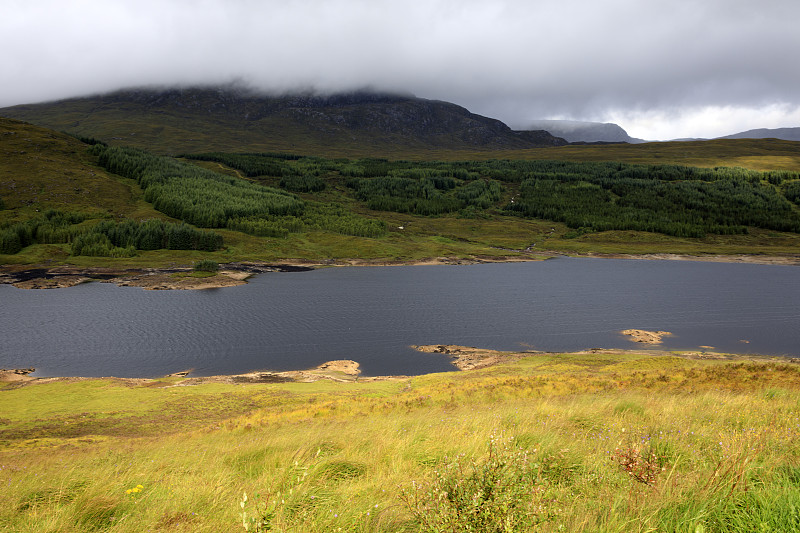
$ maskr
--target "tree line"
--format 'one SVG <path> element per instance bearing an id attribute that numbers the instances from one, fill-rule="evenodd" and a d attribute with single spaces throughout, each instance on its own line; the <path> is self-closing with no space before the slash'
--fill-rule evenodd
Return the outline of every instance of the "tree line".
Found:
<path id="1" fill-rule="evenodd" d="M 71 244 L 71 255 L 118 257 L 131 257 L 141 250 L 169 249 L 214 251 L 222 247 L 223 241 L 221 235 L 212 231 L 203 231 L 183 223 L 174 223 L 156 219 L 137 221 L 126 219 L 118 222 L 105 220 L 91 225 L 86 214 L 79 213 L 66 213 L 54 210 L 48 210 L 42 216 L 13 224 L 0 230 L 0 254 L 15 254 L 31 244 Z"/>
<path id="2" fill-rule="evenodd" d="M 751 181 L 743 177 L 718 179 L 714 181 L 686 180 L 672 182 L 639 178 L 597 179 L 585 175 L 578 179 L 558 179 L 528 178 L 521 183 L 519 195 L 507 206 L 506 212 L 520 216 L 560 221 L 573 228 L 595 231 L 618 230 L 635 230 L 655 232 L 680 237 L 703 237 L 706 233 L 721 234 L 747 233 L 747 226 L 783 231 L 800 232 L 800 214 L 775 187 Z"/>
<path id="3" fill-rule="evenodd" d="M 272 154 L 213 154 L 214 160 L 256 173 L 270 167 L 272 174 L 281 176 L 281 187 L 306 192 L 320 190 L 290 184 L 303 176 L 311 183 L 343 178 L 353 197 L 370 209 L 434 216 L 453 212 L 480 214 L 486 211 L 559 221 L 581 232 L 630 229 L 663 233 L 676 236 L 699 237 L 708 234 L 746 233 L 748 226 L 784 231 L 800 231 L 797 208 L 791 205 L 800 202 L 800 172 L 782 170 L 763 172 L 736 167 L 705 168 L 676 165 L 649 165 L 614 162 L 580 162 L 549 160 L 427 161 L 410 161 L 367 158 L 353 160 L 313 158 Z M 508 203 L 501 203 L 502 197 L 508 198 L 513 192 L 515 197 Z"/>
<path id="4" fill-rule="evenodd" d="M 167 157 L 158 156 L 136 149 L 94 145 L 91 150 L 99 159 L 99 163 L 109 171 L 136 180 L 144 191 L 146 200 L 158 210 L 170 216 L 199 227 L 225 227 L 229 218 L 259 215 L 294 215 L 302 212 L 303 204 L 296 196 L 281 190 L 262 186 L 238 178 L 227 176 Z"/>
<path id="5" fill-rule="evenodd" d="M 215 228 L 226 228 L 259 236 L 284 237 L 293 232 L 321 229 L 343 234 L 370 237 L 384 235 L 387 225 L 381 221 L 359 216 L 343 208 L 317 202 L 305 202 L 293 193 L 230 176 L 224 175 L 167 157 L 153 155 L 136 149 L 95 146 L 91 150 L 98 156 L 100 164 L 110 171 L 136 180 L 144 190 L 144 198 L 157 210 L 195 226 Z M 298 166 L 285 174 L 281 181 L 282 187 L 304 191 L 320 191 L 326 186 L 320 177 L 332 163 L 314 158 L 301 158 L 293 156 L 277 157 L 273 154 L 251 154 L 241 157 L 235 154 L 200 154 L 196 159 L 233 163 L 261 168 L 254 163 L 258 158 L 281 161 L 292 161 Z"/>

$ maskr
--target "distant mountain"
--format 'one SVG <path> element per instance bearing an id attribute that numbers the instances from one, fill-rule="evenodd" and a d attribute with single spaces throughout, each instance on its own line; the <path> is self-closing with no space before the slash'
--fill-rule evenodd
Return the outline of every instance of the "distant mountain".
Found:
<path id="1" fill-rule="evenodd" d="M 561 137 L 572 143 L 591 142 L 620 142 L 635 143 L 644 142 L 643 140 L 630 137 L 626 131 L 617 124 L 566 120 L 538 120 L 525 124 L 527 128 L 535 130 L 545 130 L 557 137 Z"/>
<path id="2" fill-rule="evenodd" d="M 376 93 L 367 91 L 333 95 L 299 94 L 277 96 L 261 94 L 239 87 L 166 88 L 145 88 L 39 104 L 17 106 L 0 109 L 0 115 L 87 137 L 93 137 L 115 144 L 137 146 L 161 153 L 216 151 L 286 151 L 299 153 L 390 154 L 399 150 L 406 151 L 440 149 L 476 150 L 487 149 L 517 149 L 563 145 L 567 142 L 544 131 L 514 131 L 500 121 L 474 114 L 455 104 L 403 95 Z"/>
<path id="3" fill-rule="evenodd" d="M 719 138 L 722 139 L 756 139 L 773 138 L 794 141 L 800 141 L 800 127 L 790 127 L 786 128 L 767 129 L 767 128 L 754 129 L 726 136 Z"/>

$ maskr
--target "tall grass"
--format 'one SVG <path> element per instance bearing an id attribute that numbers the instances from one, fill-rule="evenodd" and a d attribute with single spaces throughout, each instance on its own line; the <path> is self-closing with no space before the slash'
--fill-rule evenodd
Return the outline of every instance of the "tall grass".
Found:
<path id="1" fill-rule="evenodd" d="M 393 382 L 174 386 L 175 379 L 148 385 L 61 385 L 67 404 L 38 411 L 34 404 L 22 415 L 14 415 L 13 404 L 49 392 L 47 383 L 0 391 L 3 396 L 0 465 L 0 525 L 11 531 L 244 531 L 242 518 L 262 518 L 274 531 L 690 531 L 792 531 L 798 528 L 800 493 L 800 375 L 795 366 L 770 363 L 731 363 L 618 356 L 599 358 L 566 355 L 537 357 L 481 371 L 433 375 Z M 162 422 L 194 407 L 208 408 L 209 417 L 187 417 L 183 428 Z M 215 416 L 212 407 L 216 401 L 227 413 Z M 71 435 L 62 428 L 83 428 Z"/>

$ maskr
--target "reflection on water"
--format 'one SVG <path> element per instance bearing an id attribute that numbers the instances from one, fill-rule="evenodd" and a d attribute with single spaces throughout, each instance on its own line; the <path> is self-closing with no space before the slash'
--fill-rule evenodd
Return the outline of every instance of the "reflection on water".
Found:
<path id="1" fill-rule="evenodd" d="M 415 374 L 453 369 L 444 356 L 418 353 L 407 347 L 412 344 L 459 344 L 500 349 L 576 350 L 594 347 L 627 348 L 636 346 L 617 332 L 629 328 L 671 331 L 662 346 L 667 349 L 691 349 L 712 345 L 719 351 L 800 356 L 800 271 L 797 267 L 693 262 L 561 258 L 542 262 L 458 266 L 356 267 L 323 269 L 302 273 L 272 273 L 260 275 L 244 286 L 208 291 L 153 291 L 95 283 L 65 289 L 28 291 L 0 285 L 0 368 L 36 366 L 38 375 L 155 376 L 192 368 L 195 375 L 238 373 L 259 369 L 283 370 L 306 368 L 334 359 L 353 359 L 360 362 L 364 375 Z"/>

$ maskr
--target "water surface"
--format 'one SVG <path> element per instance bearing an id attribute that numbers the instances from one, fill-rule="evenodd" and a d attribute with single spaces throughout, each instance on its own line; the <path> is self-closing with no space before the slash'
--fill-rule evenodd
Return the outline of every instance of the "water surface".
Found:
<path id="1" fill-rule="evenodd" d="M 361 364 L 363 375 L 416 374 L 453 369 L 445 356 L 418 353 L 408 347 L 412 344 L 458 344 L 506 350 L 526 348 L 550 351 L 569 351 L 590 348 L 637 348 L 618 332 L 626 328 L 673 331 L 662 346 L 667 349 L 696 349 L 702 345 L 729 352 L 800 356 L 800 268 L 788 266 L 666 261 L 559 258 L 542 262 L 444 266 L 357 267 L 321 269 L 309 272 L 261 274 L 240 287 L 199 291 L 152 291 L 97 282 L 55 290 L 23 290 L 0 285 L 0 368 L 37 367 L 37 376 L 72 375 L 92 376 L 151 377 L 192 368 L 194 375 L 231 374 L 263 369 L 284 370 L 310 368 L 331 359 L 354 359 Z"/>

